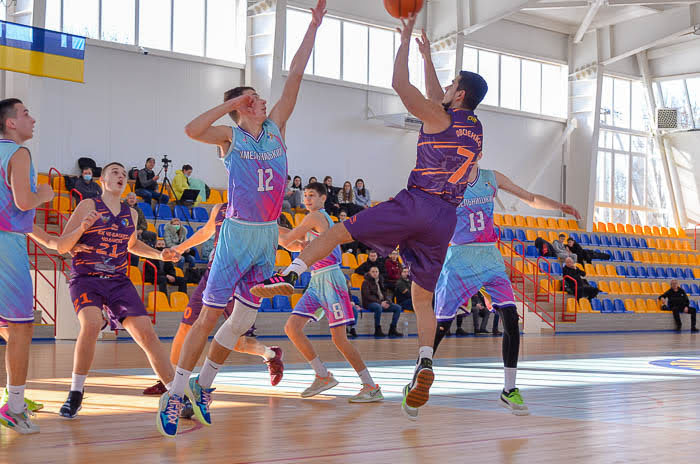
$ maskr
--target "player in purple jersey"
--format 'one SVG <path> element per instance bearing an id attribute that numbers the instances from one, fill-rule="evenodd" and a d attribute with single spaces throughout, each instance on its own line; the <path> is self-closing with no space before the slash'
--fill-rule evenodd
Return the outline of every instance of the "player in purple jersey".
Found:
<path id="1" fill-rule="evenodd" d="M 154 370 L 166 386 L 172 381 L 174 372 L 166 351 L 157 336 L 141 299 L 127 275 L 129 253 L 147 258 L 177 261 L 180 255 L 171 249 L 157 251 L 137 239 L 135 225 L 138 219 L 136 213 L 119 199 L 127 183 L 126 169 L 120 164 L 112 161 L 103 168 L 101 179 L 103 190 L 102 197 L 81 201 L 65 227 L 64 235 L 72 235 L 85 219 L 97 215 L 96 221 L 78 237 L 64 244 L 58 251 L 62 253 L 67 252 L 77 243 L 84 245 L 90 250 L 76 253 L 71 266 L 70 292 L 80 324 L 80 331 L 75 348 L 72 381 L 68 397 L 60 411 L 61 417 L 74 418 L 81 408 L 85 381 L 94 357 L 96 341 L 103 324 L 102 310 L 106 309 L 110 319 L 121 324 L 145 352 Z"/>
<path id="2" fill-rule="evenodd" d="M 462 71 L 443 92 L 431 61 L 427 39 L 419 43 L 425 62 L 427 99 L 410 83 L 408 69 L 409 47 L 416 16 L 411 16 L 401 30 L 401 44 L 396 57 L 392 84 L 408 111 L 424 122 L 418 140 L 416 166 L 410 175 L 407 187 L 392 199 L 375 207 L 366 209 L 332 228 L 311 243 L 287 269 L 252 289 L 253 294 L 267 297 L 277 294 L 290 294 L 297 278 L 307 267 L 328 255 L 337 245 L 357 241 L 365 244 L 385 255 L 399 246 L 401 255 L 410 268 L 413 277 L 412 298 L 417 319 L 419 344 L 418 360 L 412 381 L 404 388 L 404 402 L 415 409 L 427 402 L 434 375 L 432 369 L 433 344 L 436 324 L 432 303 L 434 289 L 456 222 L 456 207 L 460 202 L 467 184 L 467 177 L 482 147 L 482 126 L 473 111 L 485 96 L 487 89 L 486 81 L 478 74 Z"/>
<path id="3" fill-rule="evenodd" d="M 224 347 L 233 350 L 238 340 L 254 323 L 261 300 L 249 292 L 251 287 L 273 273 L 278 237 L 277 219 L 281 211 L 287 179 L 287 159 L 284 141 L 286 125 L 295 107 L 304 72 L 313 49 L 317 31 L 325 14 L 326 0 L 318 0 L 316 7 L 311 10 L 311 22 L 297 52 L 292 60 L 281 97 L 268 116 L 265 102 L 252 87 L 237 87 L 224 93 L 224 103 L 198 116 L 185 127 L 185 133 L 196 141 L 218 146 L 220 157 L 228 171 L 229 205 L 203 297 L 204 306 L 201 314 L 186 336 L 181 352 L 172 391 L 161 396 L 158 420 L 159 432 L 171 438 L 177 434 L 178 413 L 182 406 L 185 392 L 193 403 L 196 419 L 205 425 L 212 425 L 208 409 L 211 399 L 214 364 L 207 362 L 202 368 L 198 377 L 189 378 L 205 346 L 208 337 L 234 292 L 236 297 L 232 314 L 216 332 L 215 341 Z M 213 125 L 227 114 L 235 121 L 236 127 Z"/>

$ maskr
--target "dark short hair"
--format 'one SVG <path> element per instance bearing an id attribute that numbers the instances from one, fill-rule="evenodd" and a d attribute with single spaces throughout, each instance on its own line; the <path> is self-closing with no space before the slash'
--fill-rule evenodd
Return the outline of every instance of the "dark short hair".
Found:
<path id="1" fill-rule="evenodd" d="M 116 165 L 124 169 L 125 169 L 124 165 L 118 162 L 114 161 L 109 163 L 102 168 L 102 172 L 105 173 L 108 168 L 114 165 Z"/>
<path id="2" fill-rule="evenodd" d="M 241 96 L 246 90 L 250 90 L 255 91 L 254 87 L 244 86 L 241 86 L 228 90 L 224 93 L 224 102 Z M 234 122 L 239 123 L 240 115 L 235 110 L 228 113 Z"/>
<path id="3" fill-rule="evenodd" d="M 0 101 L 0 132 L 4 133 L 6 129 L 5 123 L 8 118 L 13 118 L 17 116 L 17 111 L 15 107 L 16 104 L 20 104 L 23 102 L 16 98 L 9 98 Z"/>
<path id="4" fill-rule="evenodd" d="M 182 171 L 186 171 L 191 170 L 193 169 L 191 165 L 187 164 L 186 164 L 182 166 Z"/>
<path id="5" fill-rule="evenodd" d="M 317 180 L 318 179 L 314 176 L 311 176 L 309 179 L 309 183 L 316 182 Z M 314 179 L 313 181 L 310 179 Z"/>
<path id="6" fill-rule="evenodd" d="M 146 163 L 150 162 L 151 160 L 155 162 L 155 158 L 151 157 L 149 157 L 146 159 Z"/>
<path id="7" fill-rule="evenodd" d="M 465 91 L 465 96 L 461 106 L 466 109 L 475 110 L 484 98 L 488 90 L 488 85 L 482 76 L 476 73 L 465 71 L 460 71 L 460 77 L 457 91 L 461 90 Z"/>
<path id="8" fill-rule="evenodd" d="M 324 183 L 330 179 L 332 180 L 332 176 L 325 176 L 324 179 L 323 183 L 326 184 Z"/>
<path id="9" fill-rule="evenodd" d="M 369 250 L 368 251 L 368 255 L 372 253 L 374 253 L 378 255 L 380 254 L 375 250 L 371 249 Z"/>
<path id="10" fill-rule="evenodd" d="M 565 237 L 567 236 L 563 233 L 560 233 L 559 236 L 559 238 L 564 237 Z"/>
<path id="11" fill-rule="evenodd" d="M 347 215 L 348 214 L 347 210 L 343 209 L 342 208 L 339 212 L 339 214 L 344 213 Z"/>
<path id="12" fill-rule="evenodd" d="M 304 190 L 312 190 L 316 191 L 319 195 L 320 196 L 327 196 L 327 190 L 325 185 L 321 183 L 317 182 L 313 182 L 308 184 L 308 185 L 304 187 Z"/>
<path id="13" fill-rule="evenodd" d="M 379 270 L 378 266 L 371 266 L 369 269 L 370 272 L 372 269 L 377 269 L 379 272 Z"/>

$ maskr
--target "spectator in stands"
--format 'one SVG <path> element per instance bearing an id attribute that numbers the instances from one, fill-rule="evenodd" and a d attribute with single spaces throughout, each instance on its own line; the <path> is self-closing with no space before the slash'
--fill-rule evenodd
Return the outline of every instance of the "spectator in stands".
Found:
<path id="1" fill-rule="evenodd" d="M 480 291 L 471 297 L 471 313 L 473 318 L 474 330 L 475 335 L 484 333 L 488 333 L 487 328 L 488 320 L 491 312 L 487 309 L 485 300 L 483 295 Z M 479 324 L 479 319 L 481 316 L 481 324 Z"/>
<path id="2" fill-rule="evenodd" d="M 294 183 L 298 180 L 300 184 L 301 178 L 296 175 L 293 182 L 290 176 L 288 176 L 288 182 L 289 184 L 286 190 L 284 201 L 288 203 L 291 208 L 303 208 L 303 194 L 302 189 L 294 188 Z M 283 208 L 284 211 L 284 205 Z"/>
<path id="3" fill-rule="evenodd" d="M 172 218 L 169 223 L 165 225 L 163 234 L 166 248 L 171 248 L 183 243 L 187 238 L 187 231 L 181 224 L 180 220 L 177 218 Z M 190 248 L 190 249 L 184 252 L 180 260 L 177 264 L 181 269 L 184 269 L 184 263 L 187 262 L 190 268 L 194 266 L 195 262 L 194 254 L 194 250 Z"/>
<path id="4" fill-rule="evenodd" d="M 411 288 L 410 272 L 408 268 L 404 267 L 401 271 L 401 277 L 396 283 L 394 292 L 397 303 L 405 310 L 413 311 Z"/>
<path id="5" fill-rule="evenodd" d="M 343 185 L 343 187 L 338 193 L 338 202 L 341 209 L 345 209 L 350 217 L 363 209 L 354 203 L 354 193 L 353 188 L 350 182 L 346 181 Z"/>
<path id="6" fill-rule="evenodd" d="M 338 202 L 338 193 L 339 189 L 332 186 L 332 177 L 327 175 L 324 179 L 324 184 L 326 185 L 328 193 L 324 208 L 329 215 L 337 216 L 340 210 L 340 206 Z"/>
<path id="7" fill-rule="evenodd" d="M 213 234 L 209 239 L 202 244 L 201 249 L 201 258 L 209 261 L 213 259 L 213 255 L 212 257 L 211 254 L 214 249 L 214 240 L 215 236 Z"/>
<path id="8" fill-rule="evenodd" d="M 558 235 L 558 240 L 555 240 L 552 245 L 555 253 L 556 253 L 558 259 L 563 263 L 568 257 L 572 258 L 575 263 L 577 258 L 575 254 L 570 252 L 565 245 L 566 237 L 563 233 Z"/>
<path id="9" fill-rule="evenodd" d="M 181 170 L 177 170 L 173 179 L 172 184 L 173 191 L 176 201 L 180 200 L 185 189 L 189 189 L 189 182 L 188 180 L 194 170 L 190 164 L 184 164 Z"/>
<path id="10" fill-rule="evenodd" d="M 73 195 L 77 203 L 84 199 L 92 198 L 96 198 L 102 195 L 102 189 L 93 179 L 93 173 L 92 168 L 83 168 L 81 176 L 76 179 L 74 187 L 75 190 L 80 193 L 80 196 L 73 192 Z"/>
<path id="11" fill-rule="evenodd" d="M 158 291 L 168 294 L 167 285 L 174 285 L 178 286 L 178 291 L 185 293 L 187 293 L 187 283 L 184 277 L 177 276 L 175 268 L 172 262 L 163 261 L 154 259 L 147 259 L 157 268 L 157 277 Z M 144 265 L 144 281 L 148 283 L 154 283 L 154 271 L 152 267 L 148 265 Z M 167 247 L 163 239 L 158 239 L 154 248 L 161 251 Z"/>
<path id="12" fill-rule="evenodd" d="M 313 183 L 317 182 L 317 178 L 313 176 L 311 176 L 308 181 L 307 185 Z"/>
<path id="13" fill-rule="evenodd" d="M 131 192 L 126 196 L 126 204 L 137 212 L 138 219 L 136 227 L 137 233 L 137 238 L 152 247 L 155 247 L 157 236 L 155 232 L 148 231 L 147 226 L 147 222 L 143 212 L 137 204 L 137 197 L 135 193 Z"/>
<path id="14" fill-rule="evenodd" d="M 385 287 L 393 293 L 397 282 L 401 277 L 401 273 L 403 266 L 399 260 L 399 254 L 397 250 L 393 250 L 388 258 L 386 258 L 384 262 L 385 268 Z"/>
<path id="15" fill-rule="evenodd" d="M 346 210 L 342 209 L 341 209 L 337 217 L 338 218 L 338 222 L 342 222 L 346 220 L 348 218 L 348 214 Z"/>
<path id="16" fill-rule="evenodd" d="M 155 158 L 149 157 L 146 161 L 144 168 L 138 171 L 135 193 L 147 202 L 154 200 L 167 205 L 170 196 L 157 192 L 158 186 L 159 175 L 155 175 L 153 169 L 155 165 Z"/>
<path id="17" fill-rule="evenodd" d="M 541 237 L 536 237 L 534 244 L 538 251 L 540 256 L 551 257 L 556 257 L 556 254 L 553 249 L 552 245 Z"/>
<path id="18" fill-rule="evenodd" d="M 696 309 L 690 306 L 690 301 L 684 289 L 680 287 L 678 280 L 672 279 L 670 283 L 670 289 L 658 297 L 662 302 L 662 310 L 672 311 L 676 326 L 676 332 L 680 332 L 682 327 L 680 316 L 680 313 L 690 313 L 691 317 L 691 333 L 697 333 L 698 331 L 696 324 Z"/>
<path id="19" fill-rule="evenodd" d="M 591 259 L 588 252 L 581 247 L 581 245 L 576 242 L 573 238 L 569 237 L 567 240 L 566 245 L 567 250 L 577 256 L 577 262 L 582 263 L 592 263 Z"/>
<path id="20" fill-rule="evenodd" d="M 355 204 L 363 208 L 363 209 L 371 206 L 371 199 L 369 189 L 366 188 L 363 179 L 357 179 L 355 184 L 354 191 L 354 198 Z"/>
<path id="21" fill-rule="evenodd" d="M 382 285 L 385 278 L 386 273 L 383 261 L 379 259 L 378 253 L 374 250 L 369 250 L 368 255 L 368 259 L 357 268 L 354 272 L 360 275 L 365 276 L 369 271 L 372 266 L 376 266 L 379 270 L 380 278 Z"/>
<path id="22" fill-rule="evenodd" d="M 374 312 L 375 322 L 375 328 L 374 337 L 382 337 L 386 336 L 381 327 L 381 316 L 382 312 L 392 312 L 393 315 L 388 334 L 391 337 L 401 337 L 404 335 L 397 331 L 397 325 L 402 311 L 399 305 L 393 304 L 386 299 L 385 294 L 385 290 L 381 284 L 379 270 L 376 266 L 372 266 L 367 274 L 361 288 L 362 302 L 362 306 L 370 311 Z"/>
<path id="23" fill-rule="evenodd" d="M 583 279 L 586 275 L 585 271 L 577 267 L 573 258 L 567 256 L 563 270 L 563 275 L 564 277 L 568 276 L 576 281 L 576 285 L 569 279 L 565 278 L 563 282 L 564 288 L 567 293 L 573 295 L 578 291 L 578 300 L 584 297 L 591 300 L 599 294 L 600 290 L 590 285 L 585 278 Z"/>

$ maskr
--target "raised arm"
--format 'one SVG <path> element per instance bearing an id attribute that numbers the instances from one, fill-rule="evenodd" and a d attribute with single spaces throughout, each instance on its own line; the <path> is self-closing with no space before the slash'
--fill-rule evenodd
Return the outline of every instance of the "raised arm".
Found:
<path id="1" fill-rule="evenodd" d="M 432 59 L 430 48 L 430 42 L 424 30 L 422 30 L 421 38 L 415 38 L 424 61 L 424 68 L 426 91 L 428 99 L 433 102 L 441 104 L 445 95 L 442 87 L 440 84 Z"/>
<path id="2" fill-rule="evenodd" d="M 279 240 L 279 244 L 290 251 L 301 251 L 306 238 L 306 233 L 321 227 L 321 219 L 323 219 L 323 215 L 318 211 L 314 211 L 305 216 L 300 225 L 291 230 L 280 228 Z"/>
<path id="3" fill-rule="evenodd" d="M 218 204 L 211 210 L 209 219 L 205 225 L 194 233 L 192 236 L 177 246 L 172 248 L 180 254 L 181 254 L 189 249 L 207 241 L 216 231 L 216 217 L 221 209 L 222 205 Z"/>
<path id="4" fill-rule="evenodd" d="M 98 212 L 93 209 L 85 215 L 80 223 L 79 227 L 74 228 L 71 232 L 65 233 L 61 236 L 48 234 L 47 232 L 35 224 L 32 232 L 28 235 L 44 247 L 56 250 L 61 254 L 67 253 L 75 247 L 77 242 L 86 230 L 89 229 L 100 216 Z"/>
<path id="5" fill-rule="evenodd" d="M 228 152 L 232 141 L 232 131 L 230 127 L 226 126 L 213 126 L 215 122 L 232 111 L 243 111 L 251 105 L 254 100 L 252 96 L 248 95 L 243 95 L 229 100 L 205 112 L 198 116 L 185 126 L 185 132 L 187 136 L 195 140 L 205 143 L 218 146 L 221 150 L 221 157 Z"/>
<path id="6" fill-rule="evenodd" d="M 401 44 L 396 56 L 392 84 L 393 89 L 397 92 L 407 110 L 423 122 L 425 131 L 429 133 L 436 133 L 447 129 L 451 123 L 451 118 L 440 103 L 426 99 L 418 89 L 410 83 L 408 62 L 411 36 L 416 19 L 415 15 L 411 14 L 407 21 L 401 20 L 403 28 L 396 28 L 401 35 Z"/>
<path id="7" fill-rule="evenodd" d="M 175 262 L 179 261 L 180 255 L 172 248 L 168 248 L 160 251 L 151 247 L 139 240 L 136 229 L 128 241 L 128 251 L 133 254 L 148 259 L 152 259 Z M 132 220 L 136 223 L 137 218 L 135 213 L 132 209 Z"/>
<path id="8" fill-rule="evenodd" d="M 275 105 L 270 113 L 269 118 L 272 119 L 279 128 L 284 138 L 285 133 L 286 123 L 290 117 L 295 107 L 303 75 L 314 46 L 317 31 L 326 12 L 326 0 L 318 0 L 316 7 L 311 9 L 312 19 L 310 24 L 298 50 L 292 60 L 281 98 Z"/>
<path id="9" fill-rule="evenodd" d="M 57 248 L 58 252 L 62 254 L 68 252 L 73 248 L 84 232 L 83 225 L 83 221 L 90 216 L 97 215 L 95 219 L 101 215 L 95 211 L 95 202 L 91 199 L 87 199 L 80 202 L 70 217 L 65 227 L 60 240 L 61 246 Z"/>
<path id="10" fill-rule="evenodd" d="M 54 195 L 53 189 L 49 185 L 43 184 L 38 186 L 36 193 L 32 192 L 29 184 L 30 175 L 31 159 L 29 151 L 25 148 L 21 147 L 11 157 L 8 168 L 8 178 L 15 204 L 22 211 L 27 211 L 35 208 L 53 199 Z"/>
<path id="11" fill-rule="evenodd" d="M 573 206 L 558 202 L 542 195 L 534 194 L 522 188 L 514 183 L 508 177 L 497 171 L 494 171 L 498 187 L 514 195 L 530 206 L 537 209 L 558 210 L 566 214 L 572 215 L 577 219 L 581 218 L 579 213 Z"/>

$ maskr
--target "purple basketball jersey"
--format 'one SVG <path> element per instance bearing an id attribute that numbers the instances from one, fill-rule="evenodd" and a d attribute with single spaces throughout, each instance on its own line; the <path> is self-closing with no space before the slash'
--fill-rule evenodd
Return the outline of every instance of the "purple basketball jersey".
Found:
<path id="1" fill-rule="evenodd" d="M 421 128 L 418 142 L 416 166 L 411 173 L 408 180 L 408 189 L 416 188 L 440 197 L 444 200 L 456 206 L 462 201 L 464 191 L 467 186 L 468 173 L 477 161 L 477 156 L 481 153 L 483 137 L 482 125 L 473 112 L 465 109 L 449 109 L 449 113 L 452 119 L 452 124 L 445 131 L 434 134 L 425 134 Z"/>
<path id="2" fill-rule="evenodd" d="M 77 242 L 92 247 L 93 251 L 77 253 L 72 261 L 71 277 L 88 276 L 95 276 L 103 278 L 125 277 L 128 266 L 128 243 L 135 230 L 130 207 L 125 203 L 121 203 L 121 209 L 118 215 L 114 216 L 101 198 L 97 197 L 93 199 L 95 203 L 95 210 L 102 215 L 81 237 Z"/>

